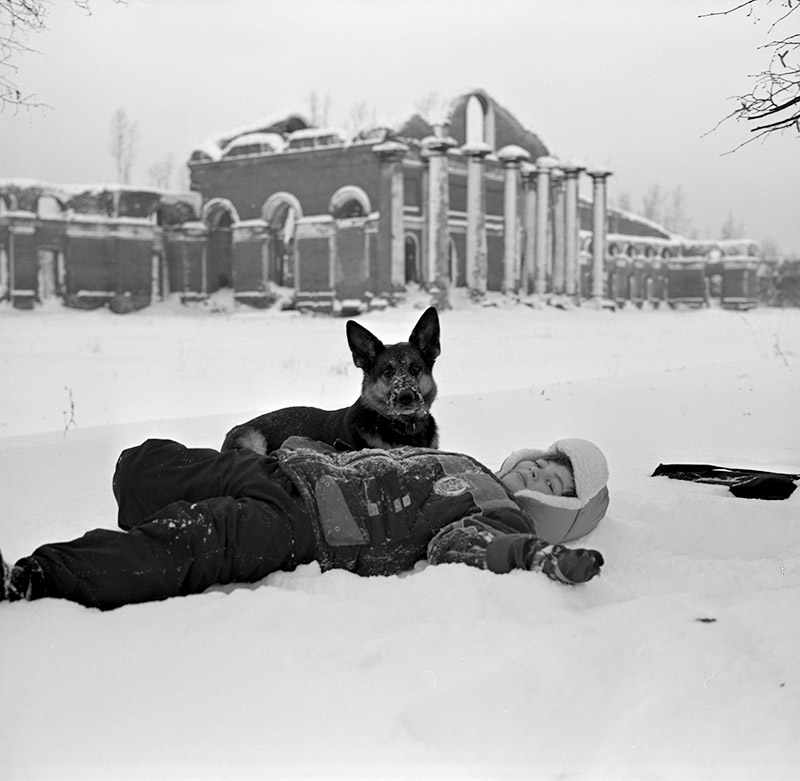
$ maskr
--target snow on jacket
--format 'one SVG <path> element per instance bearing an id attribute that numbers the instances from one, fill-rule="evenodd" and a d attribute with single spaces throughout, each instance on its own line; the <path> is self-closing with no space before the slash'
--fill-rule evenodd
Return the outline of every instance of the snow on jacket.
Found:
<path id="1" fill-rule="evenodd" d="M 536 531 L 532 519 L 522 510 L 502 483 L 490 470 L 469 456 L 429 449 L 405 447 L 389 450 L 365 450 L 341 453 L 327 449 L 309 449 L 306 440 L 292 438 L 275 452 L 282 470 L 297 487 L 313 520 L 318 560 L 322 569 L 344 568 L 362 575 L 388 575 L 407 570 L 427 555 L 428 545 L 438 532 L 458 526 L 478 526 L 492 537 L 535 538 Z M 481 567 L 487 563 L 464 561 Z"/>

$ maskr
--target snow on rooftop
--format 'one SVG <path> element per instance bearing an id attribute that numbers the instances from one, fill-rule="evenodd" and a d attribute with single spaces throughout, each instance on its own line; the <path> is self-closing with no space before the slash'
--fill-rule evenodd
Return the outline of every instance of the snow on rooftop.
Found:
<path id="1" fill-rule="evenodd" d="M 196 200 L 200 198 L 199 194 L 192 191 L 177 193 L 152 186 L 116 183 L 107 183 L 103 184 L 89 183 L 84 184 L 44 182 L 40 180 L 11 178 L 13 179 L 0 179 L 0 190 L 18 189 L 22 190 L 33 189 L 41 189 L 46 194 L 73 196 L 87 193 L 118 192 L 142 193 L 146 192 L 162 194 L 166 197 L 179 198 L 184 198 L 188 200 Z"/>
<path id="2" fill-rule="evenodd" d="M 229 154 L 233 150 L 246 145 L 265 145 L 275 151 L 282 151 L 286 146 L 286 142 L 284 138 L 280 133 L 272 132 L 255 132 L 242 135 L 237 137 L 230 142 L 221 153 L 223 157 Z"/>
<path id="3" fill-rule="evenodd" d="M 282 112 L 276 112 L 223 132 L 218 132 L 193 146 L 193 150 L 204 152 L 213 160 L 217 160 L 221 155 L 222 147 L 244 135 L 262 132 L 267 128 L 286 121 L 291 117 L 296 117 L 302 120 L 305 124 L 309 124 L 301 113 L 294 111 L 286 111 Z"/>
<path id="4" fill-rule="evenodd" d="M 329 127 L 321 128 L 307 128 L 298 130 L 291 133 L 288 138 L 289 141 L 300 139 L 317 138 L 327 136 L 336 136 L 342 138 L 343 140 L 347 138 L 347 133 L 343 130 L 339 128 Z"/>

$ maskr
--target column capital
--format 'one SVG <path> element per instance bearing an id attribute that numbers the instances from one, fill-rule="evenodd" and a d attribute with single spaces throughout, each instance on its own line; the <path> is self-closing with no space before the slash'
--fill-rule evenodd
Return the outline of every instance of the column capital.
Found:
<path id="1" fill-rule="evenodd" d="M 594 179 L 603 180 L 614 173 L 612 171 L 603 167 L 595 167 L 587 169 L 587 174 Z"/>
<path id="2" fill-rule="evenodd" d="M 561 169 L 567 178 L 577 177 L 580 173 L 586 170 L 586 166 L 579 162 L 572 160 L 560 164 Z"/>
<path id="3" fill-rule="evenodd" d="M 556 158 L 548 155 L 539 157 L 534 161 L 538 171 L 548 171 L 558 166 L 560 161 Z"/>
<path id="4" fill-rule="evenodd" d="M 497 153 L 498 159 L 506 166 L 518 165 L 525 161 L 529 161 L 531 156 L 529 152 L 523 148 L 517 145 L 512 144 L 502 147 Z"/>
<path id="5" fill-rule="evenodd" d="M 465 143 L 461 148 L 461 152 L 463 155 L 472 159 L 482 160 L 492 152 L 490 145 L 484 142 L 474 142 L 470 143 Z"/>
<path id="6" fill-rule="evenodd" d="M 459 144 L 451 137 L 447 136 L 443 137 L 437 136 L 427 136 L 421 140 L 421 155 L 424 157 L 446 154 L 450 149 L 455 147 Z"/>
<path id="7" fill-rule="evenodd" d="M 523 183 L 525 185 L 531 186 L 535 184 L 535 179 L 537 170 L 535 165 L 529 162 L 525 161 L 520 164 L 520 171 Z"/>
<path id="8" fill-rule="evenodd" d="M 373 153 L 379 158 L 381 162 L 395 162 L 401 160 L 409 150 L 408 146 L 402 143 L 395 141 L 388 141 L 376 145 L 372 147 Z"/>

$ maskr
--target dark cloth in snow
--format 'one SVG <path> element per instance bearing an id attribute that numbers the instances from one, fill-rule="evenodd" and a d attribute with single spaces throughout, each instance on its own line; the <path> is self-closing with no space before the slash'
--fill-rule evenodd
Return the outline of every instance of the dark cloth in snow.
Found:
<path id="1" fill-rule="evenodd" d="M 796 487 L 795 481 L 800 479 L 800 475 L 759 470 L 722 467 L 705 464 L 659 464 L 651 476 L 666 476 L 670 478 L 712 484 L 727 485 L 734 496 L 741 498 L 752 498 L 768 500 L 782 500 L 791 496 Z"/>

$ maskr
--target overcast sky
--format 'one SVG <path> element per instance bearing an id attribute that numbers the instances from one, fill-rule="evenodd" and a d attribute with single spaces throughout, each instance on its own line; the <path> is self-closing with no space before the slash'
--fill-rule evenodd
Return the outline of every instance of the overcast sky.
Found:
<path id="1" fill-rule="evenodd" d="M 311 93 L 328 102 L 330 123 L 349 129 L 353 108 L 363 103 L 378 121 L 394 122 L 413 113 L 433 95 L 441 102 L 480 86 L 543 140 L 555 155 L 610 167 L 609 196 L 613 203 L 625 193 L 638 211 L 645 193 L 656 183 L 665 193 L 682 187 L 693 227 L 703 236 L 717 237 L 729 214 L 746 227 L 749 238 L 774 240 L 783 252 L 800 255 L 800 137 L 780 134 L 725 155 L 750 137 L 746 126 L 732 121 L 713 128 L 735 106 L 729 98 L 748 89 L 748 76 L 764 68 L 767 55 L 757 48 L 769 39 L 768 27 L 740 14 L 708 18 L 699 15 L 734 5 L 733 0 L 226 0 L 130 0 L 125 4 L 91 0 L 91 15 L 66 0 L 57 0 L 51 9 L 47 29 L 27 41 L 37 51 L 18 58 L 17 85 L 51 108 L 0 112 L 0 178 L 31 178 L 57 183 L 113 183 L 115 167 L 110 151 L 110 116 L 120 107 L 138 124 L 139 140 L 133 183 L 148 185 L 148 168 L 171 154 L 176 167 L 175 186 L 185 183 L 184 164 L 195 144 L 266 116 L 292 112 L 308 114 Z"/>

